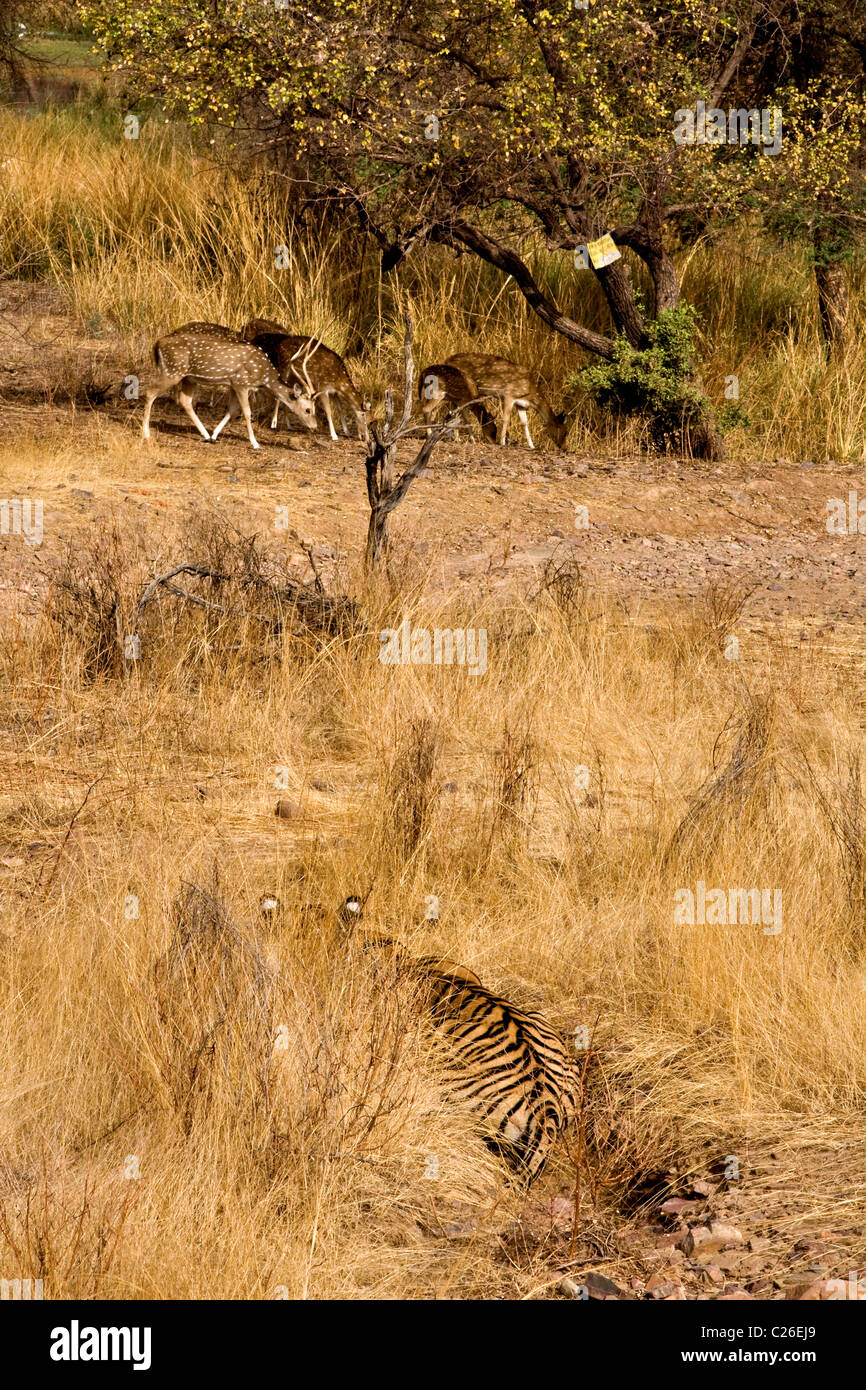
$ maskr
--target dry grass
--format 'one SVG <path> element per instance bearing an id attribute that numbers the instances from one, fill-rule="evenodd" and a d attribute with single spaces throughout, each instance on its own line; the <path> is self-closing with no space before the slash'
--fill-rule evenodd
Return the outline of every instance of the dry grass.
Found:
<path id="1" fill-rule="evenodd" d="M 796 680 L 777 641 L 738 666 L 711 640 L 713 604 L 644 626 L 583 591 L 580 610 L 563 609 L 551 587 L 507 608 L 403 595 L 401 609 L 417 626 L 487 627 L 489 671 L 381 666 L 376 632 L 394 616 L 356 585 L 370 633 L 316 635 L 287 621 L 277 637 L 249 619 L 217 616 L 164 592 L 141 625 L 141 660 L 94 665 L 90 627 L 61 622 L 51 588 L 35 608 L 8 615 L 0 655 L 4 731 L 2 837 L 2 1265 L 48 1281 L 52 1295 L 119 1297 L 521 1296 L 540 1282 L 545 1258 L 532 1248 L 505 1258 L 495 1237 L 525 1203 L 462 1117 L 442 1102 L 411 1004 L 338 927 L 331 911 L 348 891 L 370 892 L 366 918 L 421 952 L 442 951 L 567 1029 L 592 1028 L 583 1211 L 597 1222 L 679 1170 L 786 1133 L 790 1152 L 822 1135 L 862 1142 L 866 1016 L 862 946 L 862 811 L 856 766 L 862 674 L 812 650 Z M 781 888 L 785 926 L 775 937 L 756 926 L 684 926 L 674 922 L 673 892 L 700 879 L 713 886 Z M 142 590 L 142 559 L 178 543 L 119 527 L 105 556 L 62 571 L 103 623 L 105 587 L 128 613 Z M 205 553 L 208 534 L 229 568 L 223 520 L 190 523 L 183 553 Z M 544 1181 L 551 1192 L 574 1182 L 565 1152 Z M 305 813 L 292 822 L 273 816 L 277 794 L 289 795 Z M 832 1224 L 838 1196 L 802 1194 Z M 240 601 L 241 585 L 219 585 L 222 606 Z M 212 602 L 213 582 L 187 579 L 189 589 Z M 575 790 L 575 768 L 590 767 L 589 789 Z M 431 893 L 439 898 L 439 920 L 425 913 Z"/>

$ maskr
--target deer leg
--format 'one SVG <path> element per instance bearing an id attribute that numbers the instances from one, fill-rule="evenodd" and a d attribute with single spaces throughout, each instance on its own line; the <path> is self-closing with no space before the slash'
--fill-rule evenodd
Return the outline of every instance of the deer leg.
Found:
<path id="1" fill-rule="evenodd" d="M 278 425 L 278 421 L 280 405 L 280 401 L 275 398 L 274 410 L 270 425 L 271 430 L 275 430 Z"/>
<path id="2" fill-rule="evenodd" d="M 479 423 L 481 428 L 482 437 L 495 441 L 497 436 L 496 425 L 494 420 L 487 410 L 479 402 L 470 408 Z"/>
<path id="3" fill-rule="evenodd" d="M 239 408 L 237 395 L 232 387 L 229 404 L 229 410 L 214 430 L 211 436 L 211 440 L 215 441 L 227 423 L 236 418 L 239 412 Z"/>
<path id="4" fill-rule="evenodd" d="M 142 438 L 150 439 L 150 417 L 153 403 L 159 397 L 172 391 L 181 378 L 172 378 L 162 376 L 156 384 L 148 388 L 145 405 L 145 410 L 142 425 Z"/>
<path id="5" fill-rule="evenodd" d="M 344 438 L 349 438 L 349 430 L 346 410 L 342 396 L 336 391 L 333 397 L 339 418 L 339 427 Z"/>
<path id="6" fill-rule="evenodd" d="M 189 418 L 199 431 L 205 440 L 210 441 L 210 436 L 194 410 L 192 396 L 182 389 L 178 390 L 178 399 L 180 404 Z"/>
<path id="7" fill-rule="evenodd" d="M 518 405 L 517 410 L 518 416 L 524 430 L 529 449 L 534 449 L 534 445 L 529 431 L 528 422 L 527 411 L 525 407 Z"/>
<path id="8" fill-rule="evenodd" d="M 510 395 L 503 397 L 503 415 L 499 442 L 500 446 L 505 446 L 507 438 L 507 431 L 508 423 L 513 406 L 513 399 Z"/>
<path id="9" fill-rule="evenodd" d="M 247 427 L 251 445 L 254 450 L 258 450 L 260 447 L 253 431 L 249 400 L 248 388 L 238 387 L 236 393 Z"/>
<path id="10" fill-rule="evenodd" d="M 146 397 L 145 408 L 142 425 L 142 436 L 145 440 L 150 438 L 150 429 L 149 424 L 151 411 L 153 403 L 161 394 L 161 390 L 157 389 L 153 390 L 149 390 Z"/>
<path id="11" fill-rule="evenodd" d="M 331 439 L 335 441 L 339 438 L 334 427 L 333 416 L 331 406 L 331 393 L 326 390 L 321 394 L 320 399 L 329 429 Z"/>

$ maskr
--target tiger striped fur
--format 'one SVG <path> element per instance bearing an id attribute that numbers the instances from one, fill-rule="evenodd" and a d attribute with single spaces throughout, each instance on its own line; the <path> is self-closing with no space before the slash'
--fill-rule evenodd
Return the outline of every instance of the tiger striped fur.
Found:
<path id="1" fill-rule="evenodd" d="M 437 1027 L 446 1056 L 449 1094 L 458 1102 L 483 1115 L 493 1132 L 486 1140 L 527 1183 L 538 1177 L 577 1104 L 577 1071 L 559 1034 L 537 1013 L 524 1011 L 477 983 L 431 969 L 426 988 L 433 1022 Z"/>
<path id="2" fill-rule="evenodd" d="M 446 1089 L 451 1098 L 483 1118 L 486 1141 L 526 1183 L 536 1180 L 577 1105 L 578 1071 L 563 1039 L 539 1014 L 522 1010 L 486 988 L 475 973 L 442 957 L 407 957 L 399 944 L 387 938 L 365 940 L 365 948 L 382 949 L 396 958 L 398 975 L 409 976 L 418 983 L 420 999 L 436 1029 L 437 1049 L 443 1056 Z M 360 915 L 360 905 L 349 910 L 355 922 Z"/>

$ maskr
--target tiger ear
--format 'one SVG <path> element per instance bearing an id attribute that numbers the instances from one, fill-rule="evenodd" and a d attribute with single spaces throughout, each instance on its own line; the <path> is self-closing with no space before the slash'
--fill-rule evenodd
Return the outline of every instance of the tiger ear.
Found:
<path id="1" fill-rule="evenodd" d="M 359 897 L 351 895 L 343 901 L 337 915 L 343 928 L 350 929 L 361 920 L 363 913 L 362 903 Z"/>

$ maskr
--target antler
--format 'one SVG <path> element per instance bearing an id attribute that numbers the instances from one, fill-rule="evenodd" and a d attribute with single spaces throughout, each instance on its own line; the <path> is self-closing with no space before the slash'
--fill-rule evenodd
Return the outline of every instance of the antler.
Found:
<path id="1" fill-rule="evenodd" d="M 293 365 L 303 351 L 304 357 L 299 369 L 293 366 L 293 370 L 302 382 L 308 389 L 311 395 L 315 395 L 315 390 L 307 369 L 310 357 L 315 353 L 322 344 L 322 338 L 310 337 L 305 344 L 302 344 L 290 360 Z"/>

